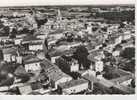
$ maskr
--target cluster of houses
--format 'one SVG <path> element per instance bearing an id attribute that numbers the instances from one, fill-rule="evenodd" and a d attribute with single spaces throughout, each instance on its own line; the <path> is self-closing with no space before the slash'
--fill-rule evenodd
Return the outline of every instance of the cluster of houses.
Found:
<path id="1" fill-rule="evenodd" d="M 127 72 L 121 69 L 117 69 L 117 73 L 120 74 L 120 77 L 108 80 L 103 77 L 104 71 L 106 65 L 111 65 L 109 60 L 104 63 L 103 59 L 109 58 L 108 54 L 115 58 L 119 57 L 121 51 L 128 47 L 133 47 L 135 46 L 133 38 L 135 38 L 134 32 L 133 25 L 126 25 L 126 28 L 119 28 L 120 24 L 110 24 L 92 21 L 92 22 L 87 21 L 83 22 L 79 22 L 77 19 L 69 20 L 65 19 L 61 14 L 60 10 L 58 10 L 58 14 L 56 20 L 57 21 L 48 20 L 42 27 L 35 32 L 37 34 L 26 34 L 16 35 L 16 38 L 10 39 L 9 36 L 0 36 L 0 46 L 1 62 L 0 66 L 6 67 L 12 65 L 15 71 L 8 72 L 8 75 L 14 77 L 14 82 L 9 86 L 1 86 L 0 89 L 1 93 L 11 90 L 15 92 L 15 94 L 52 94 L 52 92 L 59 94 L 63 94 L 67 95 L 74 94 L 80 94 L 80 93 L 84 94 L 89 93 L 94 94 L 95 86 L 97 83 L 104 92 L 104 88 L 101 87 L 105 87 L 106 90 L 112 91 L 114 88 L 120 91 L 124 94 L 127 93 L 129 94 L 134 93 L 134 89 L 129 86 L 134 78 L 134 73 Z M 84 45 L 89 52 L 88 59 L 91 63 L 89 68 L 85 70 L 81 68 L 77 59 L 72 58 L 73 53 L 79 45 Z M 67 41 L 67 37 L 64 33 L 68 31 L 73 34 L 73 41 Z M 73 73 L 80 75 L 75 80 L 71 73 Z M 47 39 L 48 47 L 46 47 L 45 43 L 45 39 Z M 51 59 L 46 58 L 46 54 L 50 55 Z M 62 39 L 63 42 L 57 42 Z M 123 41 L 128 41 L 124 44 Z M 67 27 L 72 26 L 70 29 Z"/>

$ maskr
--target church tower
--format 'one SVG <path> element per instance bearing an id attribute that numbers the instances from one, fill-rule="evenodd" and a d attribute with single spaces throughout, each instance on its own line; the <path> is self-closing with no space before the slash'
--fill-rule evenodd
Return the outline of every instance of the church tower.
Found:
<path id="1" fill-rule="evenodd" d="M 61 22 L 62 18 L 61 12 L 60 9 L 58 9 L 57 14 L 57 21 L 60 22 Z"/>

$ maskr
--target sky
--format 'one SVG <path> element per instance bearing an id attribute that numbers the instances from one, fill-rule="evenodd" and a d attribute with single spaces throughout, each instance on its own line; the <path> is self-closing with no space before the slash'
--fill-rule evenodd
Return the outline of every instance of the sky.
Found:
<path id="1" fill-rule="evenodd" d="M 82 5 L 80 4 L 85 5 L 102 5 L 106 4 L 104 5 L 115 4 L 135 4 L 135 0 L 0 0 L 0 6 L 29 6 L 44 5 Z"/>

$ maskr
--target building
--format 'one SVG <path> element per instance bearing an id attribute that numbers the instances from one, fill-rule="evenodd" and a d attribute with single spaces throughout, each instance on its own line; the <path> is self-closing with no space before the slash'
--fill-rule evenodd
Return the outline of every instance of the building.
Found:
<path id="1" fill-rule="evenodd" d="M 27 35 L 29 36 L 25 36 L 22 41 L 22 44 L 35 43 L 42 42 L 42 39 L 35 37 L 37 36 L 31 35 Z"/>
<path id="2" fill-rule="evenodd" d="M 17 51 L 17 49 L 15 48 L 5 48 L 1 51 L 3 51 L 3 60 L 7 62 L 16 62 L 18 56 Z"/>
<path id="3" fill-rule="evenodd" d="M 46 36 L 46 34 L 44 34 L 40 33 L 42 34 L 38 34 L 34 35 L 37 37 L 35 38 L 43 39 L 44 40 Z"/>
<path id="4" fill-rule="evenodd" d="M 131 38 L 131 32 L 130 31 L 126 31 L 126 33 L 125 31 L 123 35 L 122 33 L 122 40 L 127 40 Z"/>
<path id="5" fill-rule="evenodd" d="M 39 42 L 37 43 L 29 43 L 29 49 L 30 51 L 34 51 L 43 50 L 43 43 Z"/>
<path id="6" fill-rule="evenodd" d="M 33 55 L 29 55 L 24 57 L 23 58 L 23 64 L 25 68 L 26 72 L 33 72 L 40 71 L 41 70 L 41 66 L 40 65 L 41 59 L 40 59 Z"/>
<path id="7" fill-rule="evenodd" d="M 75 94 L 83 91 L 88 90 L 89 86 L 89 81 L 88 81 L 84 79 L 80 79 L 76 80 L 71 80 L 71 81 L 60 84 L 59 83 L 58 89 L 61 94 L 69 95 L 70 94 Z"/>
<path id="8" fill-rule="evenodd" d="M 69 73 L 69 72 L 76 72 L 79 71 L 79 64 L 78 64 L 78 61 L 72 58 L 72 57 L 69 57 L 69 56 L 61 56 L 61 57 L 59 57 L 58 59 L 56 59 L 56 63 L 62 69 L 62 71 L 64 71 L 64 72 Z M 67 72 L 66 71 L 67 71 Z"/>
<path id="9" fill-rule="evenodd" d="M 90 67 L 91 69 L 96 71 L 97 73 L 98 71 L 101 72 L 103 71 L 103 66 L 104 66 L 102 61 L 101 61 L 105 56 L 103 52 L 104 51 L 98 50 L 92 52 L 90 53 L 92 54 L 88 55 L 88 59 L 92 62 Z"/>
<path id="10" fill-rule="evenodd" d="M 22 38 L 15 38 L 14 41 L 15 46 L 16 45 L 20 45 L 22 41 Z"/>
<path id="11" fill-rule="evenodd" d="M 87 29 L 88 34 L 92 34 L 91 35 L 93 34 L 92 27 L 93 26 L 89 25 L 88 24 Z"/>
<path id="12" fill-rule="evenodd" d="M 20 94 L 25 95 L 27 95 L 37 90 L 42 89 L 42 84 L 39 82 L 31 82 L 33 83 L 29 83 L 27 84 L 26 82 L 26 84 L 22 86 L 18 86 L 17 88 L 18 88 Z"/>
<path id="13" fill-rule="evenodd" d="M 104 67 L 103 61 L 96 61 L 95 64 L 95 71 L 98 72 L 102 72 Z"/>
<path id="14" fill-rule="evenodd" d="M 112 53 L 112 54 L 114 57 L 118 57 L 120 54 L 120 50 L 117 50 Z"/>
<path id="15" fill-rule="evenodd" d="M 62 72 L 58 67 L 59 66 L 57 66 L 49 61 L 49 60 L 46 59 L 42 61 L 40 65 L 41 65 L 42 69 L 44 69 L 45 73 L 49 79 L 51 83 L 51 86 L 56 89 L 57 89 L 57 87 L 60 83 L 64 83 L 69 81 L 72 80 L 72 79 L 73 78 L 68 75 Z"/>
<path id="16" fill-rule="evenodd" d="M 122 36 L 118 36 L 115 40 L 115 43 L 116 45 L 121 43 L 122 41 Z"/>

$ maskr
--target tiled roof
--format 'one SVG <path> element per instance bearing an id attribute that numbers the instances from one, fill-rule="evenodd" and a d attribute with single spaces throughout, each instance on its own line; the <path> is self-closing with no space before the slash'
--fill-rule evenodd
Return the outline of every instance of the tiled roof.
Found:
<path id="1" fill-rule="evenodd" d="M 132 79 L 132 76 L 131 75 L 128 75 L 118 78 L 110 80 L 111 82 L 116 83 L 118 82 L 121 83 L 130 79 Z"/>
<path id="2" fill-rule="evenodd" d="M 29 45 L 42 45 L 44 43 L 40 42 L 36 42 L 38 43 L 29 43 Z"/>
<path id="3" fill-rule="evenodd" d="M 25 64 L 36 62 L 40 62 L 41 60 L 37 57 L 33 55 L 29 55 L 24 57 L 23 56 L 23 60 Z"/>
<path id="4" fill-rule="evenodd" d="M 51 80 L 56 81 L 64 77 L 71 77 L 61 71 L 58 67 L 59 66 L 55 66 L 57 65 L 51 63 L 49 60 L 45 59 L 45 60 L 40 63 L 42 64 L 40 64 L 43 69 L 44 69 L 46 73 L 45 73 Z"/>
<path id="5" fill-rule="evenodd" d="M 59 85 L 62 89 L 66 89 L 72 87 L 77 86 L 81 84 L 88 83 L 88 81 L 84 79 L 79 79 L 77 80 L 72 80 L 68 82 L 62 83 Z"/>
<path id="6" fill-rule="evenodd" d="M 23 74 L 27 73 L 25 69 L 21 64 L 19 67 L 18 66 L 14 73 L 16 75 Z"/>
<path id="7" fill-rule="evenodd" d="M 42 40 L 38 38 L 35 36 L 31 35 L 29 36 L 25 36 L 23 39 L 23 41 L 31 41 L 40 40 Z"/>
<path id="8" fill-rule="evenodd" d="M 5 48 L 4 50 L 3 48 L 3 53 L 6 54 L 8 54 L 17 55 L 16 51 L 18 50 L 15 48 Z"/>

